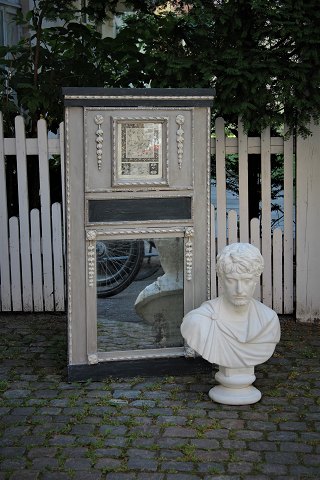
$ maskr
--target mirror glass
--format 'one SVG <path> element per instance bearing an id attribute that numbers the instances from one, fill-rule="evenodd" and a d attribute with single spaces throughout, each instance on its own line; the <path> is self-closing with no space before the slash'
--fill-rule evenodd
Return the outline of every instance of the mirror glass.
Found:
<path id="1" fill-rule="evenodd" d="M 102 240 L 96 242 L 97 271 L 97 337 L 98 351 L 105 352 L 133 350 L 154 349 L 183 346 L 183 339 L 180 332 L 180 327 L 183 316 L 183 272 L 184 258 L 183 237 L 175 238 L 161 238 L 125 240 Z"/>

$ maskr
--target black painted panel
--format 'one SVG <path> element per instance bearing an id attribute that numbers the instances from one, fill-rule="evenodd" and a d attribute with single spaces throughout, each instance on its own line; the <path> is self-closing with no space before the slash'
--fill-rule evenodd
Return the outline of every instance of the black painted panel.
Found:
<path id="1" fill-rule="evenodd" d="M 191 197 L 175 197 L 173 198 L 152 198 L 130 199 L 116 199 L 94 200 L 89 200 L 89 222 L 94 223 L 133 221 L 162 220 L 191 220 Z"/>
<path id="2" fill-rule="evenodd" d="M 202 88 L 174 88 L 170 89 L 154 88 L 139 89 L 115 88 L 89 88 L 68 87 L 61 89 L 64 96 L 64 102 L 66 106 L 100 106 L 119 107 L 156 106 L 171 107 L 202 106 L 200 107 L 212 106 L 215 93 L 214 89 Z"/>
<path id="3" fill-rule="evenodd" d="M 194 100 L 185 99 L 177 100 L 160 100 L 154 99 L 150 100 L 144 99 L 119 99 L 121 100 L 113 99 L 86 99 L 81 98 L 77 99 L 65 99 L 64 104 L 65 106 L 80 107 L 131 107 L 131 108 L 144 106 L 145 107 L 177 107 L 175 108 L 184 107 L 211 107 L 213 102 L 209 101 L 200 99 Z"/>
<path id="4" fill-rule="evenodd" d="M 104 362 L 94 365 L 69 365 L 68 370 L 68 381 L 84 381 L 88 379 L 95 381 L 100 381 L 110 376 L 120 377 L 145 376 L 143 377 L 154 376 L 183 375 L 188 375 L 205 373 L 207 374 L 212 372 L 212 364 L 201 358 L 188 358 L 183 357 L 179 358 L 171 358 L 155 359 L 153 358 L 141 360 L 141 359 L 126 361 L 112 361 Z"/>

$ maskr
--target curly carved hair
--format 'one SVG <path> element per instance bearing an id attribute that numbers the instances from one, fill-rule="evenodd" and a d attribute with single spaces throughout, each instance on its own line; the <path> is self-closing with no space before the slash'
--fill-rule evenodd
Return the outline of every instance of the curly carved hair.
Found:
<path id="1" fill-rule="evenodd" d="M 248 243 L 234 243 L 225 247 L 217 256 L 217 272 L 218 276 L 222 276 L 224 274 L 235 273 L 247 273 L 259 277 L 263 271 L 264 265 L 264 260 L 258 248 Z"/>

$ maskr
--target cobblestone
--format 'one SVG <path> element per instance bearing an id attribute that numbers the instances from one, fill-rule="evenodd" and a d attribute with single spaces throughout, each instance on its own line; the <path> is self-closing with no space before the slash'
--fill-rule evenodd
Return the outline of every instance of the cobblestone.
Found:
<path id="1" fill-rule="evenodd" d="M 234 407 L 216 404 L 206 396 L 214 381 L 212 375 L 161 377 L 126 379 L 106 379 L 100 382 L 68 383 L 66 379 L 67 350 L 66 339 L 66 318 L 61 315 L 25 315 L 0 315 L 0 354 L 2 360 L 0 366 L 0 413 L 1 433 L 0 480 L 151 480 L 318 480 L 320 468 L 319 359 L 320 325 L 297 325 L 292 318 L 282 317 L 282 338 L 273 357 L 266 364 L 256 367 L 256 384 L 264 395 L 258 404 Z M 307 357 L 305 352 L 312 350 L 313 354 Z"/>

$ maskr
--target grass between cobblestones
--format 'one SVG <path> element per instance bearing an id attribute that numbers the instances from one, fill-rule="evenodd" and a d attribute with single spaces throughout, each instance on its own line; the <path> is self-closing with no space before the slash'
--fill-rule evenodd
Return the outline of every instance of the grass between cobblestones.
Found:
<path id="1" fill-rule="evenodd" d="M 238 407 L 214 404 L 206 394 L 214 383 L 213 375 L 119 379 L 108 378 L 101 382 L 68 383 L 66 377 L 66 318 L 58 315 L 1 315 L 0 320 L 1 329 L 0 404 L 1 429 L 0 450 L 0 480 L 62 480 L 66 479 L 89 480 L 192 480 L 196 479 L 251 480 L 288 479 L 303 480 L 320 478 L 320 365 L 319 361 L 320 325 L 302 325 L 289 318 L 282 317 L 282 338 L 272 359 L 256 368 L 256 385 L 263 393 L 262 400 L 257 404 Z"/>

